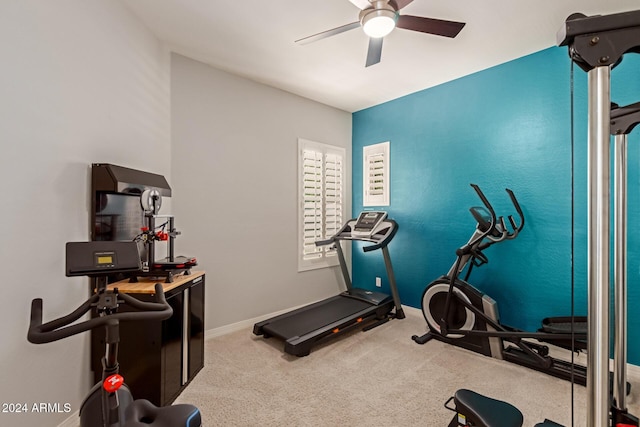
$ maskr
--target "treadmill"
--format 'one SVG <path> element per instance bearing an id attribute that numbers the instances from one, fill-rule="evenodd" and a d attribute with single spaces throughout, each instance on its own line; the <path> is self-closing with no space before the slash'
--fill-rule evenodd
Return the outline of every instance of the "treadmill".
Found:
<path id="1" fill-rule="evenodd" d="M 266 338 L 275 337 L 285 342 L 284 351 L 289 354 L 300 357 L 309 355 L 312 347 L 316 344 L 334 338 L 351 329 L 360 328 L 365 331 L 385 323 L 392 318 L 404 319 L 405 315 L 402 308 L 387 246 L 396 234 L 398 227 L 396 222 L 387 218 L 387 213 L 379 211 L 364 211 L 355 219 L 350 220 L 330 239 L 316 242 L 316 246 L 335 245 L 347 290 L 337 295 L 255 324 L 252 332 L 256 335 L 262 335 Z M 372 243 L 362 248 L 365 253 L 381 249 L 383 256 L 392 295 L 360 288 L 353 287 L 347 267 L 341 242 L 355 240 Z"/>

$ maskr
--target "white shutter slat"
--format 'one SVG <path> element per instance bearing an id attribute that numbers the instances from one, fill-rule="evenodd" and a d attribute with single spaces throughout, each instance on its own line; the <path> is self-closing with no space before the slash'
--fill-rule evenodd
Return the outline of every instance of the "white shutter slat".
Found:
<path id="1" fill-rule="evenodd" d="M 322 181 L 323 177 L 322 170 L 322 153 L 315 150 L 305 149 L 302 154 L 303 160 L 303 215 L 304 227 L 302 239 L 303 246 L 302 255 L 304 260 L 316 259 L 322 257 L 322 248 L 315 246 L 315 241 L 322 237 Z"/>
<path id="2" fill-rule="evenodd" d="M 343 148 L 303 140 L 299 140 L 300 155 L 299 174 L 301 180 L 299 197 L 300 207 L 299 215 L 300 233 L 299 239 L 300 259 L 312 262 L 305 267 L 299 263 L 299 269 L 304 269 L 335 265 L 336 249 L 330 249 L 326 246 L 317 247 L 314 242 L 333 236 L 343 225 L 344 172 L 343 167 L 345 152 Z M 334 259 L 331 263 L 317 263 L 325 257 Z"/>
<path id="3" fill-rule="evenodd" d="M 364 197 L 363 206 L 389 206 L 389 142 L 382 143 L 363 147 L 363 165 L 364 169 L 363 174 Z"/>
<path id="4" fill-rule="evenodd" d="M 343 185 L 342 172 L 342 163 L 343 159 L 341 155 L 328 153 L 325 157 L 325 231 L 325 237 L 328 238 L 337 233 L 342 226 L 343 221 L 342 214 L 342 189 Z M 325 247 L 325 253 L 327 257 L 332 257 L 337 255 L 336 247 Z"/>

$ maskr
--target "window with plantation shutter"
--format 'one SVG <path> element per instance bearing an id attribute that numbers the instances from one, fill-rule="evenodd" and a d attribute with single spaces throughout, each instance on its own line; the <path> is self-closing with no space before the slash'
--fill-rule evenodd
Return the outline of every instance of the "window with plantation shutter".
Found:
<path id="1" fill-rule="evenodd" d="M 298 267 L 299 271 L 330 266 L 338 263 L 335 249 L 328 246 L 317 247 L 314 242 L 332 237 L 341 228 L 345 219 L 343 215 L 344 197 L 344 178 L 343 171 L 345 155 L 345 148 L 299 139 L 298 143 L 299 157 L 299 181 L 300 185 L 299 198 L 299 244 Z"/>
<path id="2" fill-rule="evenodd" d="M 363 206 L 389 206 L 389 180 L 390 176 L 389 169 L 389 141 L 386 142 L 363 147 Z"/>

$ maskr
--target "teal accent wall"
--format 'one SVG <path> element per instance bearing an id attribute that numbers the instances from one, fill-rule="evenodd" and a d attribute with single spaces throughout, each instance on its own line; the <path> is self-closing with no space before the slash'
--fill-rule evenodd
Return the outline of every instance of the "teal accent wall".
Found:
<path id="1" fill-rule="evenodd" d="M 566 48 L 553 47 L 536 53 L 450 82 L 354 113 L 353 118 L 353 212 L 362 211 L 362 148 L 368 145 L 390 140 L 390 207 L 380 207 L 399 223 L 399 231 L 389 248 L 403 304 L 420 308 L 422 293 L 428 283 L 448 271 L 455 260 L 455 250 L 469 239 L 476 224 L 467 208 L 482 204 L 469 184 L 479 184 L 499 215 L 515 214 L 504 188 L 513 189 L 522 206 L 527 221 L 517 239 L 496 244 L 486 251 L 490 263 L 474 270 L 469 281 L 498 301 L 502 323 L 527 330 L 537 330 L 543 317 L 569 315 L 571 308 L 572 226 L 572 205 L 575 211 L 574 264 L 576 315 L 587 313 L 587 212 L 587 73 L 576 66 L 574 72 L 574 167 L 572 172 L 571 65 Z M 629 134 L 629 237 L 628 241 L 629 325 L 629 362 L 640 365 L 640 340 L 631 339 L 640 334 L 640 320 L 634 309 L 640 298 L 640 178 L 638 171 L 640 129 Z M 628 55 L 612 72 L 612 101 L 624 106 L 640 101 L 640 61 L 637 55 Z M 362 252 L 358 243 L 354 243 L 353 272 L 355 285 L 375 290 L 375 276 L 383 277 L 383 289 L 389 290 L 384 265 L 375 254 Z M 411 72 L 429 73 L 428 69 Z"/>

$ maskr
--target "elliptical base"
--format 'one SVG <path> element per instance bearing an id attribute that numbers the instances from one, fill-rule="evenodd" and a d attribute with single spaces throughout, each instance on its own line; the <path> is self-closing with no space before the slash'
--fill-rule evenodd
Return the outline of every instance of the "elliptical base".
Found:
<path id="1" fill-rule="evenodd" d="M 423 344 L 433 338 L 443 342 L 465 348 L 484 355 L 501 359 L 502 344 L 498 338 L 450 334 L 445 336 L 441 333 L 439 323 L 444 312 L 446 299 L 450 286 L 450 279 L 446 276 L 442 276 L 427 286 L 422 297 L 422 311 L 430 331 L 421 337 L 412 337 L 416 343 Z M 471 304 L 497 322 L 498 318 L 497 306 L 494 300 L 464 281 L 456 280 L 453 292 L 460 298 Z M 448 324 L 451 329 L 476 330 L 484 331 L 492 330 L 484 320 L 458 302 L 457 304 L 455 297 L 452 301 L 450 320 L 448 318 Z"/>

